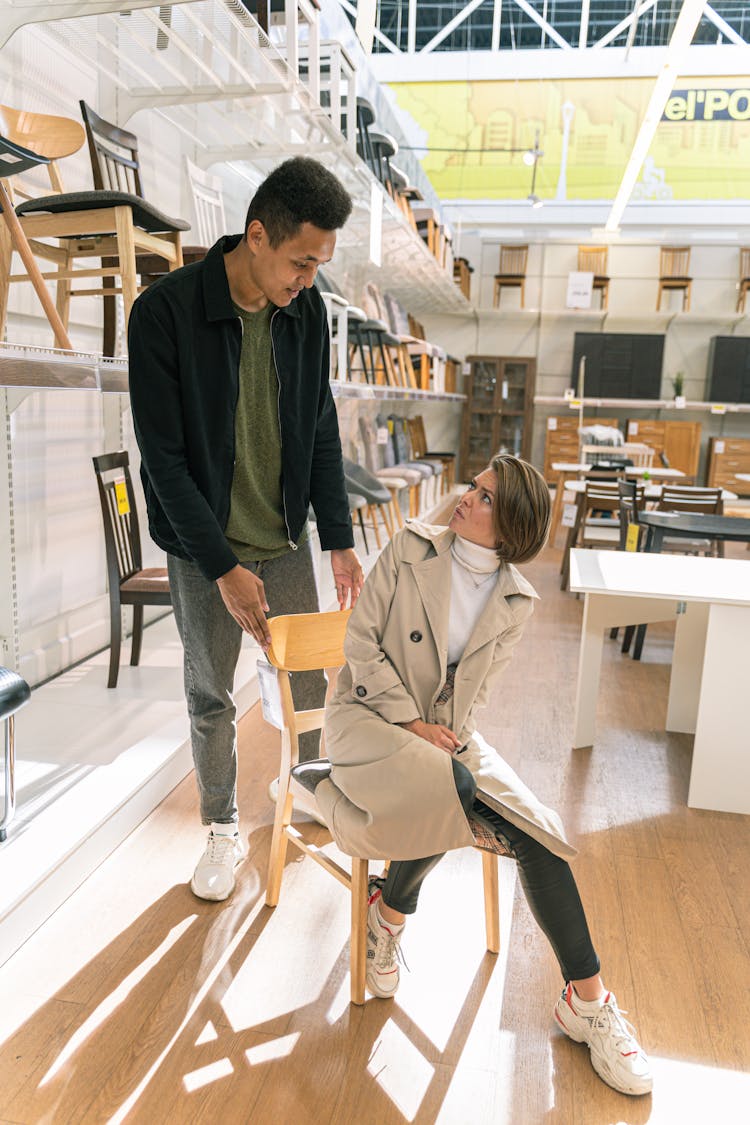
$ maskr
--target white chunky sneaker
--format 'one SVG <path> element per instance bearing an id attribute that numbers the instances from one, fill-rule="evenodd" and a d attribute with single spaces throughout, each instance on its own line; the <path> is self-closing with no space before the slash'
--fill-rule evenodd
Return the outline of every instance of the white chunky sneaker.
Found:
<path id="1" fill-rule="evenodd" d="M 205 851 L 198 863 L 191 881 L 191 889 L 196 896 L 203 899 L 215 901 L 225 900 L 233 892 L 235 885 L 234 867 L 246 857 L 246 848 L 238 833 L 235 825 L 214 823 L 210 827 Z"/>
<path id="2" fill-rule="evenodd" d="M 601 1005 L 596 1008 L 591 1004 L 581 1002 L 574 990 L 572 984 L 568 983 L 557 1002 L 554 1011 L 555 1021 L 572 1040 L 588 1044 L 593 1068 L 603 1081 L 620 1092 L 631 1095 L 642 1095 L 651 1092 L 653 1083 L 648 1057 L 635 1039 L 635 1030 L 624 1018 L 618 1007 L 614 994 L 607 992 Z"/>
<path id="3" fill-rule="evenodd" d="M 303 813 L 325 828 L 329 827 L 323 819 L 315 801 L 314 795 L 298 785 L 294 785 L 294 781 L 292 778 L 294 806 L 297 811 Z M 278 799 L 279 779 L 278 777 L 269 782 L 268 793 L 270 801 L 275 805 Z"/>
<path id="4" fill-rule="evenodd" d="M 403 932 L 403 925 L 395 934 L 380 917 L 378 910 L 378 902 L 381 897 L 382 879 L 372 879 L 368 885 L 367 946 L 366 986 L 373 995 L 382 998 L 390 998 L 396 993 L 400 979 L 399 959 L 401 961 L 400 942 Z"/>

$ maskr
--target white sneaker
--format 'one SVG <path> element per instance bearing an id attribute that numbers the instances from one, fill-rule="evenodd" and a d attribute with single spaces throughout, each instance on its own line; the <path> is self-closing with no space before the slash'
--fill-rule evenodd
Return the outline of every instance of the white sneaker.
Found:
<path id="1" fill-rule="evenodd" d="M 191 881 L 191 889 L 196 896 L 203 899 L 215 901 L 225 900 L 233 892 L 235 885 L 234 867 L 246 857 L 247 849 L 233 825 L 213 823 L 210 828 L 206 848 L 196 868 Z"/>
<path id="2" fill-rule="evenodd" d="M 322 817 L 318 808 L 313 794 L 304 789 L 292 779 L 294 808 L 308 816 L 324 828 L 329 827 Z M 279 779 L 278 777 L 269 782 L 268 793 L 269 798 L 275 806 L 278 799 Z"/>
<path id="3" fill-rule="evenodd" d="M 368 887 L 366 986 L 372 994 L 381 998 L 390 998 L 396 993 L 400 980 L 399 960 L 401 960 L 400 943 L 403 932 L 403 925 L 395 934 L 381 918 L 378 911 L 378 902 L 381 896 L 381 880 L 370 880 Z"/>
<path id="4" fill-rule="evenodd" d="M 555 1006 L 554 1017 L 557 1023 L 572 1040 L 588 1044 L 593 1068 L 603 1081 L 620 1092 L 632 1095 L 642 1095 L 651 1092 L 653 1083 L 648 1057 L 635 1039 L 635 1030 L 624 1018 L 618 1007 L 614 994 L 609 991 L 600 1007 L 584 1015 L 578 1010 L 577 1005 L 583 1006 L 574 991 L 572 984 L 568 982 Z"/>

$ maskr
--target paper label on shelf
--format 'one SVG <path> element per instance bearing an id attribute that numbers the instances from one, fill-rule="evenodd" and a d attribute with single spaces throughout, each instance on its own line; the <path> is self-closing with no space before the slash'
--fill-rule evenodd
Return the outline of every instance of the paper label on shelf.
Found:
<path id="1" fill-rule="evenodd" d="M 462 365 L 462 375 L 467 376 L 471 374 L 471 364 L 468 362 L 464 362 Z"/>
<path id="2" fill-rule="evenodd" d="M 126 483 L 124 479 L 119 479 L 114 482 L 114 489 L 118 513 L 121 515 L 128 515 L 130 512 L 130 507 L 128 499 Z"/>
<path id="3" fill-rule="evenodd" d="M 725 453 L 725 444 L 724 440 L 715 440 L 713 448 L 715 453 L 720 454 Z"/>
<path id="4" fill-rule="evenodd" d="M 579 409 L 581 405 L 581 400 L 577 398 L 571 398 L 568 402 L 568 406 L 572 409 Z"/>
<path id="5" fill-rule="evenodd" d="M 639 427 L 638 422 L 632 421 L 628 423 L 628 432 L 629 436 L 636 436 L 639 431 Z"/>
<path id="6" fill-rule="evenodd" d="M 593 272 L 573 271 L 568 274 L 568 280 L 566 300 L 566 307 L 587 309 L 591 307 L 594 276 Z"/>
<path id="7" fill-rule="evenodd" d="M 553 416 L 548 418 L 547 422 L 547 426 L 548 430 L 557 430 L 557 418 Z"/>
<path id="8" fill-rule="evenodd" d="M 376 435 L 376 443 L 380 445 L 384 445 L 388 443 L 389 433 L 387 426 L 382 426 L 377 428 Z"/>
<path id="9" fill-rule="evenodd" d="M 626 537 L 626 542 L 625 547 L 627 551 L 637 551 L 638 547 L 639 533 L 639 528 L 637 524 L 631 523 L 628 527 Z"/>
<path id="10" fill-rule="evenodd" d="M 563 397 L 567 403 L 575 397 L 575 391 L 573 387 L 565 388 Z"/>
<path id="11" fill-rule="evenodd" d="M 710 414 L 722 415 L 726 413 L 727 409 L 725 404 L 712 403 L 710 409 Z"/>
<path id="12" fill-rule="evenodd" d="M 577 504 L 564 504 L 561 522 L 564 527 L 573 527 L 576 520 L 577 508 Z"/>

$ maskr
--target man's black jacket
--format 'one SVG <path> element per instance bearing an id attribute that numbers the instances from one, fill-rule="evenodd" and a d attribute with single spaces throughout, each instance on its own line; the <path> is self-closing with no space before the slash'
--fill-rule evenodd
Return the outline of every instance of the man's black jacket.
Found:
<path id="1" fill-rule="evenodd" d="M 227 236 L 212 247 L 204 260 L 170 273 L 149 287 L 134 303 L 129 322 L 129 383 L 135 430 L 142 458 L 141 470 L 151 536 L 164 551 L 195 562 L 207 578 L 216 580 L 238 563 L 224 536 L 229 513 L 235 451 L 235 414 L 238 394 L 242 328 L 230 296 L 223 255 L 237 245 L 240 236 Z M 270 324 L 278 380 L 284 508 L 290 546 L 297 543 L 312 502 L 323 550 L 352 547 L 353 540 L 336 412 L 329 384 L 329 345 L 325 308 L 315 288 L 303 291 L 288 307 L 275 310 Z"/>

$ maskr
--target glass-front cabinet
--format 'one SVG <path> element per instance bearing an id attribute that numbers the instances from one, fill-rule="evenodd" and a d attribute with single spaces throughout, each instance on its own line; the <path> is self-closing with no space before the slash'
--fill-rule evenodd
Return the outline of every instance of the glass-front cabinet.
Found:
<path id="1" fill-rule="evenodd" d="M 471 356 L 466 359 L 470 366 L 465 387 L 467 398 L 463 416 L 460 468 L 460 480 L 468 481 L 484 469 L 497 452 L 507 452 L 528 459 L 531 451 L 532 420 L 535 374 L 535 360 L 531 358 L 518 358 Z"/>

